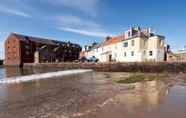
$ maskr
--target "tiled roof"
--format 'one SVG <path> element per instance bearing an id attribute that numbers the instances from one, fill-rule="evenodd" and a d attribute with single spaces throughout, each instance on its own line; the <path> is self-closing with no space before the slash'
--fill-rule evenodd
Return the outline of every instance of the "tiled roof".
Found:
<path id="1" fill-rule="evenodd" d="M 123 33 L 119 35 L 111 37 L 104 38 L 106 39 L 101 43 L 91 48 L 90 50 L 97 48 L 106 46 L 118 43 L 119 42 L 126 40 L 128 40 L 139 37 L 148 38 L 153 36 L 157 36 L 163 39 L 165 38 L 164 36 L 156 35 L 153 33 L 152 34 L 150 30 L 149 32 L 149 28 L 148 28 L 144 30 L 141 30 L 138 26 L 136 30 L 136 28 L 130 29 L 132 30 L 128 30 L 131 32 L 128 32 L 128 31 Z M 131 34 L 129 35 L 128 33 L 129 33 Z"/>
<path id="2" fill-rule="evenodd" d="M 142 37 L 146 36 L 142 33 L 138 33 L 136 34 L 131 37 L 125 38 L 125 36 L 124 35 L 120 35 L 111 37 L 107 37 L 100 45 L 96 45 L 98 46 L 94 48 L 102 47 L 110 45 L 115 44 L 122 41 L 131 39 L 137 37 Z"/>
<path id="3" fill-rule="evenodd" d="M 123 37 L 121 36 L 116 36 L 114 37 L 110 37 L 105 40 L 102 44 L 101 46 L 105 46 L 117 43 L 123 40 Z"/>

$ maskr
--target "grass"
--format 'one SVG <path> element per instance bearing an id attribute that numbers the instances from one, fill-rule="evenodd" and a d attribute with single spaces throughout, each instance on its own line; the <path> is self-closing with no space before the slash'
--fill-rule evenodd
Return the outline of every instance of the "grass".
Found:
<path id="1" fill-rule="evenodd" d="M 159 80 L 166 77 L 165 75 L 157 75 L 143 74 L 134 74 L 126 78 L 121 79 L 116 81 L 116 83 L 127 83 L 125 84 L 140 82 L 144 81 L 148 81 Z"/>

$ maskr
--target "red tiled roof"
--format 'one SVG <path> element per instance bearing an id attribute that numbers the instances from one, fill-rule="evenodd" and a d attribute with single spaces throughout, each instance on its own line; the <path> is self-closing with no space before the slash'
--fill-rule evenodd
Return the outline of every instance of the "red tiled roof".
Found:
<path id="1" fill-rule="evenodd" d="M 105 46 L 117 43 L 123 40 L 123 37 L 121 36 L 117 36 L 113 37 L 110 37 L 105 40 L 102 45 L 103 46 Z"/>

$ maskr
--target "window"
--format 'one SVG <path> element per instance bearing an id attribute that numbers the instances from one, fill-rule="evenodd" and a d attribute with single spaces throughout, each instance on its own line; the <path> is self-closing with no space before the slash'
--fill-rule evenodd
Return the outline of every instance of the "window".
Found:
<path id="1" fill-rule="evenodd" d="M 124 57 L 128 56 L 127 55 L 126 51 L 125 53 L 124 51 Z"/>
<path id="2" fill-rule="evenodd" d="M 146 51 L 144 49 L 144 56 L 146 56 Z"/>
<path id="3" fill-rule="evenodd" d="M 144 42 L 143 46 L 145 47 L 147 43 L 147 41 L 145 39 L 144 41 L 143 44 Z"/>
<path id="4" fill-rule="evenodd" d="M 151 51 L 149 51 L 149 56 L 152 56 L 153 54 L 153 52 Z"/>
<path id="5" fill-rule="evenodd" d="M 124 45 L 124 47 L 128 47 L 128 42 L 125 42 Z"/>
<path id="6" fill-rule="evenodd" d="M 117 58 L 117 54 L 115 52 L 115 58 Z"/>
<path id="7" fill-rule="evenodd" d="M 132 41 L 132 46 L 136 45 L 135 44 L 135 41 L 133 39 Z"/>
<path id="8" fill-rule="evenodd" d="M 131 51 L 131 56 L 134 56 L 134 51 Z"/>
<path id="9" fill-rule="evenodd" d="M 30 46 L 29 45 L 25 45 L 26 50 L 27 49 L 30 49 Z"/>
<path id="10" fill-rule="evenodd" d="M 26 55 L 29 55 L 31 53 L 28 51 L 26 51 Z"/>
<path id="11" fill-rule="evenodd" d="M 94 49 L 94 53 L 98 52 L 96 51 L 98 50 Z"/>

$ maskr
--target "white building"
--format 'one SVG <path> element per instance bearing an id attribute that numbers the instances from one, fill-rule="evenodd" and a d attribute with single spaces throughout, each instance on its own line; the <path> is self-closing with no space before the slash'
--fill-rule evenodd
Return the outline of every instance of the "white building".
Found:
<path id="1" fill-rule="evenodd" d="M 111 37 L 107 37 L 101 44 L 95 44 L 92 46 L 87 47 L 83 53 L 84 56 L 88 58 L 94 56 L 99 59 L 100 62 L 109 62 L 113 61 L 118 62 L 137 62 L 154 61 L 158 62 L 160 61 L 164 61 L 165 55 L 165 47 L 164 49 L 165 41 L 165 37 L 163 36 L 158 35 L 154 33 L 152 33 L 150 29 L 141 29 L 139 27 L 135 28 L 132 28 L 124 33 L 118 36 Z"/>

